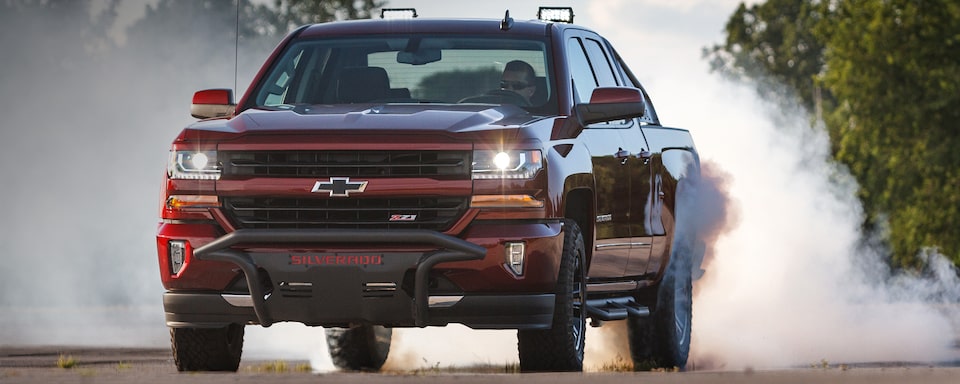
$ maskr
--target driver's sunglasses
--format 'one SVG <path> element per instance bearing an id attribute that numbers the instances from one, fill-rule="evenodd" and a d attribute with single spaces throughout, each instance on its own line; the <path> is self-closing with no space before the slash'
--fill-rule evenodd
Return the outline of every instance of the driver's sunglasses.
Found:
<path id="1" fill-rule="evenodd" d="M 510 81 L 500 80 L 500 88 L 507 90 L 521 90 L 529 87 L 532 85 L 529 83 L 517 81 Z"/>

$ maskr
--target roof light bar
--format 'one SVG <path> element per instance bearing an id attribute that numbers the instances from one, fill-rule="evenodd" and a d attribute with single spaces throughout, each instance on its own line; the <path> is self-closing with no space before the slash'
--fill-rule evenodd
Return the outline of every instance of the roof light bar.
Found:
<path id="1" fill-rule="evenodd" d="M 537 18 L 542 21 L 566 23 L 572 24 L 574 19 L 574 13 L 572 7 L 539 7 Z"/>
<path id="2" fill-rule="evenodd" d="M 415 8 L 385 8 L 381 10 L 381 19 L 411 19 L 419 17 Z"/>

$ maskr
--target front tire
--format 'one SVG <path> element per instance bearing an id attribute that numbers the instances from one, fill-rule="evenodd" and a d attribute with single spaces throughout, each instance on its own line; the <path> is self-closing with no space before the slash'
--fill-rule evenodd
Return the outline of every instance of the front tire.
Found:
<path id="1" fill-rule="evenodd" d="M 382 326 L 363 325 L 350 328 L 326 328 L 325 331 L 329 352 L 334 365 L 341 370 L 360 371 L 379 371 L 387 359 L 391 343 L 392 333 L 392 328 L 386 328 Z"/>
<path id="2" fill-rule="evenodd" d="M 170 328 L 171 344 L 174 360 L 178 371 L 237 371 L 240 361 L 242 352 L 244 331 L 244 324 L 232 324 L 223 328 Z"/>
<path id="3" fill-rule="evenodd" d="M 586 283 L 584 242 L 578 225 L 572 221 L 564 221 L 564 242 L 558 279 L 555 310 L 551 329 L 543 330 L 518 330 L 518 346 L 521 372 L 547 371 L 582 371 L 585 341 L 586 315 Z"/>

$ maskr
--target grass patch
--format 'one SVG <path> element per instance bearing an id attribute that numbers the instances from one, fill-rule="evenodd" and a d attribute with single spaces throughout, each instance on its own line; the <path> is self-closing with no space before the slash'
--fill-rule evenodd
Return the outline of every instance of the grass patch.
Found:
<path id="1" fill-rule="evenodd" d="M 70 369 L 75 368 L 79 365 L 79 361 L 74 358 L 70 355 L 66 355 L 60 354 L 56 363 L 58 368 L 65 369 Z"/>
<path id="2" fill-rule="evenodd" d="M 423 358 L 424 365 L 419 368 L 406 370 L 404 369 L 389 369 L 382 372 L 397 375 L 411 375 L 418 376 L 444 374 L 517 374 L 521 373 L 519 363 L 496 364 L 490 363 L 465 366 L 450 366 L 442 367 L 440 362 L 433 363 Z"/>
<path id="3" fill-rule="evenodd" d="M 680 372 L 680 368 L 676 366 L 675 366 L 671 368 L 666 368 L 660 367 L 649 370 L 652 372 L 657 372 L 666 373 L 671 372 L 675 373 L 676 372 Z"/>
<path id="4" fill-rule="evenodd" d="M 634 366 L 632 362 L 623 358 L 619 353 L 614 360 L 610 362 L 606 362 L 599 367 L 600 372 L 631 372 L 634 370 Z"/>
<path id="5" fill-rule="evenodd" d="M 291 372 L 304 373 L 312 373 L 312 366 L 308 363 L 301 363 L 296 365 L 291 368 L 290 364 L 282 360 L 277 360 L 275 361 L 267 362 L 257 365 L 248 367 L 246 370 L 257 373 L 287 373 Z"/>

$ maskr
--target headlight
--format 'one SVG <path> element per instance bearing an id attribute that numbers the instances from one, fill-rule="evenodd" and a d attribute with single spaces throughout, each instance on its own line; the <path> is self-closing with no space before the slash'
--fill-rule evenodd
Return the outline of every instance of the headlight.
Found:
<path id="1" fill-rule="evenodd" d="M 172 179 L 216 180 L 220 178 L 221 171 L 217 159 L 216 151 L 171 151 L 168 167 L 168 176 Z"/>
<path id="2" fill-rule="evenodd" d="M 542 158 L 540 150 L 531 150 L 493 151 L 480 150 L 474 151 L 473 158 L 472 179 L 532 179 L 542 167 Z"/>

